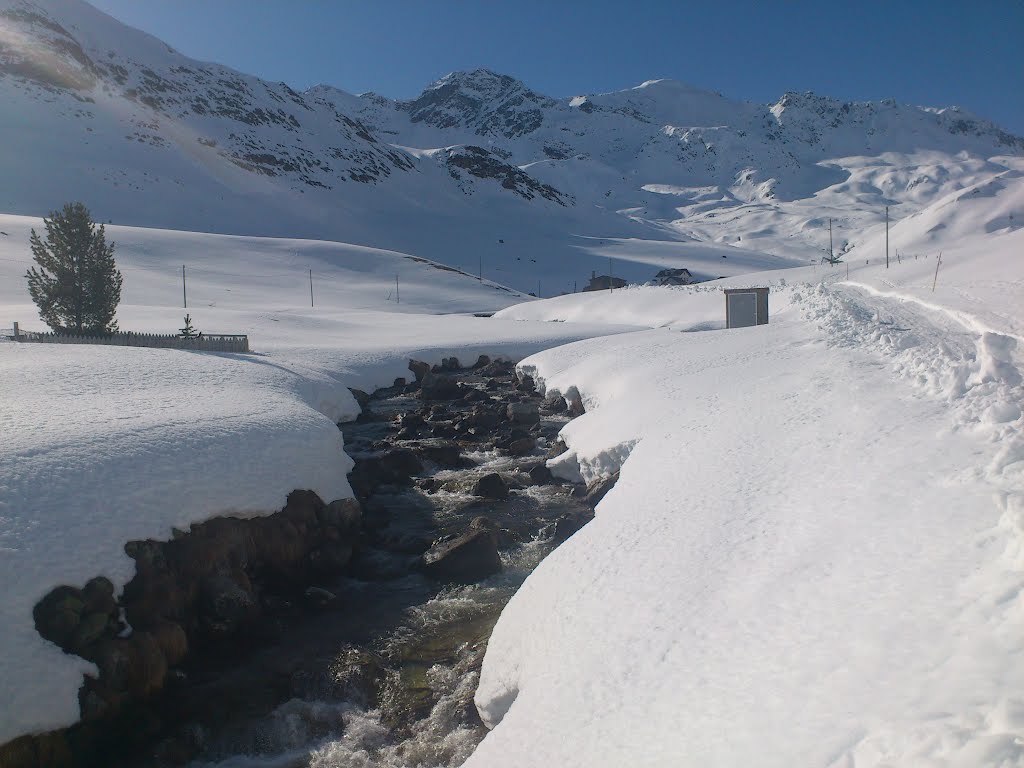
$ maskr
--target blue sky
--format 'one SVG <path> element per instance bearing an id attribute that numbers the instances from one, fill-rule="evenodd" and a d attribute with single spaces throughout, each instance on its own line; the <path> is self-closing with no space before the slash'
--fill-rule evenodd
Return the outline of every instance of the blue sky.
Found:
<path id="1" fill-rule="evenodd" d="M 903 102 L 933 106 L 957 104 L 1016 133 L 1024 133 L 1024 2 L 1013 0 L 854 2 L 772 2 L 569 1 L 331 0 L 92 0 L 93 4 L 121 20 L 152 33 L 191 57 L 222 62 L 245 72 L 302 89 L 322 81 L 355 93 L 371 90 L 392 97 L 408 98 L 448 71 L 485 67 L 518 77 L 535 90 L 556 97 L 621 89 L 649 79 L 668 77 L 741 99 L 772 103 L 787 90 L 809 90 L 843 99 L 895 98 Z"/>

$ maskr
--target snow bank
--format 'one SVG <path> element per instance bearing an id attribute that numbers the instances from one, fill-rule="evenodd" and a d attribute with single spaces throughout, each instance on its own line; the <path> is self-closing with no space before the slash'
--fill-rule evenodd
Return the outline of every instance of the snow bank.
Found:
<path id="1" fill-rule="evenodd" d="M 466 766 L 741 766 L 1024 765 L 1024 556 L 1024 464 L 1022 359 L 1015 332 L 1024 316 L 1016 229 L 994 234 L 945 276 L 948 290 L 932 299 L 939 309 L 858 287 L 878 282 L 902 298 L 923 296 L 923 282 L 906 262 L 886 272 L 875 264 L 830 268 L 827 284 L 799 284 L 795 272 L 772 291 L 770 326 L 687 334 L 661 328 L 547 350 L 520 363 L 549 392 L 579 390 L 588 412 L 562 430 L 569 452 L 550 463 L 559 474 L 590 480 L 621 468 L 620 481 L 598 507 L 596 519 L 541 564 L 505 609 L 490 640 L 475 701 L 491 731 Z M 707 319 L 706 293 L 685 289 L 671 292 L 621 292 L 620 297 L 571 297 L 506 312 L 513 315 L 627 318 L 649 326 L 700 327 Z"/>
<path id="2" fill-rule="evenodd" d="M 127 540 L 168 537 L 178 528 L 221 514 L 254 515 L 279 510 L 292 488 L 310 488 L 327 501 L 352 495 L 345 476 L 352 465 L 335 422 L 354 418 L 359 410 L 348 386 L 371 391 L 406 375 L 410 356 L 434 362 L 452 354 L 472 363 L 480 353 L 519 359 L 546 347 L 617 329 L 608 326 L 529 323 L 433 313 L 450 309 L 495 309 L 515 297 L 488 284 L 393 253 L 312 241 L 273 241 L 111 227 L 107 234 L 121 242 L 117 260 L 125 275 L 125 302 L 117 313 L 123 329 L 172 332 L 181 327 L 180 268 L 183 253 L 206 255 L 190 282 L 189 312 L 199 330 L 249 333 L 254 355 L 225 355 L 154 349 L 0 343 L 0 636 L 1 744 L 21 734 L 68 725 L 78 719 L 77 690 L 91 665 L 41 639 L 33 627 L 32 606 L 58 584 L 80 585 L 97 574 L 109 577 L 119 589 L 133 576 L 133 563 L 122 551 Z M 29 264 L 27 229 L 40 221 L 0 215 L 0 294 L 0 327 L 19 319 L 23 329 L 41 329 L 21 277 Z M 309 290 L 296 263 L 318 263 L 318 307 L 303 306 Z M 402 304 L 386 300 L 386 289 L 396 267 L 411 281 Z M 297 290 L 283 278 L 299 278 Z"/>

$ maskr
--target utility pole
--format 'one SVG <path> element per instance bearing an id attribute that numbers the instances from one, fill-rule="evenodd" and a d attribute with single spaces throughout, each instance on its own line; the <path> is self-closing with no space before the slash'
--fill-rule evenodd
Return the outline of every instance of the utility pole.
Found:
<path id="1" fill-rule="evenodd" d="M 183 296 L 183 304 L 185 309 L 187 309 L 186 279 L 185 265 L 182 265 L 182 274 Z"/>
<path id="2" fill-rule="evenodd" d="M 311 299 L 311 307 L 315 306 L 314 305 L 313 284 L 311 267 L 309 270 L 310 293 Z"/>
<path id="3" fill-rule="evenodd" d="M 886 215 L 886 269 L 890 268 L 889 267 L 889 214 L 888 216 L 889 209 L 887 205 L 885 209 Z"/>
<path id="4" fill-rule="evenodd" d="M 396 304 L 400 304 L 399 283 L 399 276 L 396 272 Z"/>

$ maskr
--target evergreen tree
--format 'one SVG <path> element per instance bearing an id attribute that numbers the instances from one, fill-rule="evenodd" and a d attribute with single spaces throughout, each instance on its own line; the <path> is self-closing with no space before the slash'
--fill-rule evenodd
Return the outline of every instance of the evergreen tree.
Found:
<path id="1" fill-rule="evenodd" d="M 40 317 L 53 331 L 85 335 L 105 335 L 117 331 L 115 316 L 121 293 L 122 275 L 116 268 L 113 256 L 114 244 L 106 242 L 104 225 L 96 226 L 83 203 L 70 203 L 44 220 L 46 238 L 42 240 L 33 228 L 30 238 L 30 247 L 37 266 L 30 268 L 26 274 L 30 295 L 39 309 Z"/>
<path id="2" fill-rule="evenodd" d="M 180 329 L 180 337 L 187 339 L 192 339 L 196 338 L 200 335 L 191 324 L 190 314 L 186 314 L 184 318 L 185 325 L 186 326 Z"/>

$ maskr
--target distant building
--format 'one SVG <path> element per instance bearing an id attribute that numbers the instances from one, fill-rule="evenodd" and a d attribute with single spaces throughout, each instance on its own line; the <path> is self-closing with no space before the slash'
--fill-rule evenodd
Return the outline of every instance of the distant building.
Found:
<path id="1" fill-rule="evenodd" d="M 697 282 L 688 269 L 684 268 L 673 269 L 667 268 L 658 272 L 652 280 L 647 283 L 648 285 L 659 286 L 668 286 L 689 285 Z"/>
<path id="2" fill-rule="evenodd" d="M 597 275 L 593 273 L 588 285 L 582 291 L 599 291 L 626 287 L 629 283 L 621 278 L 605 275 Z"/>

